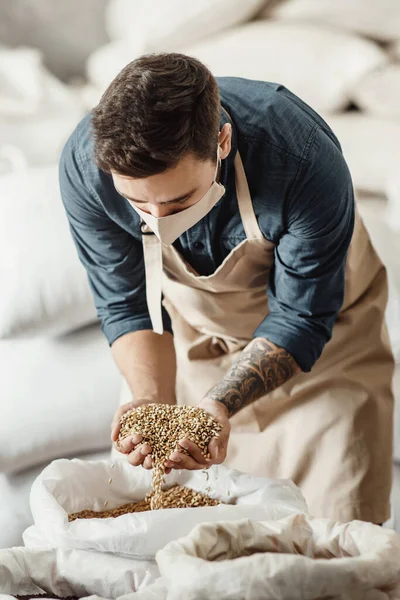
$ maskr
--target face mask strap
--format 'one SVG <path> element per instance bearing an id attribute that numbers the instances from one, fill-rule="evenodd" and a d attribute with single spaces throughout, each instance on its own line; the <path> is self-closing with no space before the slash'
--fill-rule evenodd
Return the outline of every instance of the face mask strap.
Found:
<path id="1" fill-rule="evenodd" d="M 217 158 L 213 181 L 216 182 L 217 180 L 218 173 L 219 169 L 221 166 L 222 162 L 220 158 L 219 157 L 219 145 L 218 143 L 217 150 Z"/>

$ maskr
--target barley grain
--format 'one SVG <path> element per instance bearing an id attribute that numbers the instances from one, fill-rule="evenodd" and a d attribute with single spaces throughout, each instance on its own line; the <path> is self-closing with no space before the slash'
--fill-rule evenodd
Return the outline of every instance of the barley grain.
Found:
<path id="1" fill-rule="evenodd" d="M 217 500 L 212 499 L 205 495 L 183 486 L 174 485 L 170 488 L 163 491 L 162 500 L 162 504 L 159 508 L 167 509 L 170 508 L 183 508 L 194 507 L 215 506 L 221 503 Z M 116 517 L 126 514 L 155 510 L 151 506 L 152 492 L 150 492 L 144 500 L 138 502 L 126 504 L 109 510 L 101 511 L 84 510 L 76 513 L 69 514 L 68 520 L 71 522 L 77 519 L 105 518 Z"/>
<path id="2" fill-rule="evenodd" d="M 152 448 L 153 467 L 152 482 L 153 490 L 150 500 L 151 509 L 167 508 L 171 496 L 163 497 L 163 489 L 165 470 L 165 462 L 176 449 L 185 454 L 190 454 L 178 444 L 181 439 L 189 439 L 197 445 L 205 458 L 209 458 L 208 445 L 212 438 L 216 436 L 222 427 L 211 415 L 204 410 L 197 407 L 159 404 L 148 404 L 129 411 L 122 416 L 120 421 L 121 426 L 118 442 L 135 433 L 142 435 L 142 443 L 148 443 Z"/>
<path id="3" fill-rule="evenodd" d="M 86 510 L 75 513 L 69 515 L 69 521 L 80 519 L 117 517 L 124 514 L 154 510 L 173 508 L 180 508 L 218 505 L 220 502 L 192 489 L 177 485 L 164 489 L 165 462 L 175 449 L 184 454 L 190 454 L 178 444 L 181 439 L 188 439 L 197 444 L 204 457 L 209 457 L 208 444 L 213 437 L 218 437 L 222 427 L 209 413 L 197 407 L 181 406 L 174 406 L 159 404 L 148 404 L 129 411 L 121 417 L 121 427 L 118 442 L 135 433 L 143 435 L 141 444 L 148 443 L 152 449 L 151 455 L 153 459 L 152 489 L 142 501 L 127 504 L 111 509 L 98 512 L 90 510 Z M 210 476 L 206 471 L 206 482 Z M 103 506 L 107 506 L 109 501 L 105 501 Z M 109 484 L 113 481 L 110 477 Z M 207 491 L 212 490 L 208 486 Z M 116 465 L 112 464 L 111 469 Z"/>

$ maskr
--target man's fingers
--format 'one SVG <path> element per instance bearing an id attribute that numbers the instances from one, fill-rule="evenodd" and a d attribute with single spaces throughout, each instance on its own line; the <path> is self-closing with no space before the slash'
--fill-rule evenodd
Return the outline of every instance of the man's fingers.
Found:
<path id="1" fill-rule="evenodd" d="M 175 450 L 170 456 L 166 464 L 169 467 L 176 469 L 180 469 L 195 470 L 202 469 L 211 465 L 211 460 L 205 458 L 197 445 L 193 442 L 187 439 L 183 439 L 178 442 L 180 446 L 189 452 L 189 455 Z"/>
<path id="2" fill-rule="evenodd" d="M 114 415 L 111 425 L 111 438 L 113 442 L 117 441 L 120 429 L 120 420 L 123 414 L 127 413 L 126 412 L 135 408 L 133 402 L 128 402 L 118 408 Z"/>
<path id="3" fill-rule="evenodd" d="M 119 448 L 120 446 L 122 452 L 124 453 L 128 453 L 132 451 L 136 446 L 142 442 L 142 436 L 139 434 L 132 434 L 132 435 L 125 438 L 119 442 Z"/>
<path id="4" fill-rule="evenodd" d="M 111 440 L 112 442 L 116 442 L 119 436 L 120 430 L 120 426 L 119 422 L 113 422 L 111 428 Z"/>
<path id="5" fill-rule="evenodd" d="M 170 460 L 166 460 L 164 464 L 166 469 L 166 472 L 171 470 L 172 469 L 180 469 L 182 468 L 179 463 Z"/>
<path id="6" fill-rule="evenodd" d="M 173 463 L 173 468 L 178 469 L 183 469 L 192 470 L 203 469 L 206 467 L 210 466 L 211 462 L 207 460 L 202 457 L 202 462 L 197 461 L 191 456 L 175 451 L 171 454 L 170 459 Z"/>
<path id="7" fill-rule="evenodd" d="M 206 460 L 201 451 L 197 445 L 191 441 L 186 439 L 182 439 L 178 442 L 180 446 L 188 451 L 190 455 L 196 462 L 204 464 Z M 170 459 L 173 456 L 171 455 Z"/>
<path id="8" fill-rule="evenodd" d="M 122 414 L 119 409 L 115 415 L 113 420 L 111 424 L 111 438 L 113 442 L 117 441 L 121 426 L 120 423 L 120 418 Z"/>
<path id="9" fill-rule="evenodd" d="M 153 465 L 152 458 L 150 455 L 146 455 L 142 463 L 144 468 L 149 470 L 152 469 Z"/>
<path id="10" fill-rule="evenodd" d="M 210 454 L 211 459 L 213 463 L 219 464 L 220 454 L 221 456 L 220 445 L 220 439 L 214 438 L 212 438 L 208 446 L 208 450 Z"/>
<path id="11" fill-rule="evenodd" d="M 142 445 L 144 446 L 140 446 L 134 450 L 128 455 L 127 459 L 130 464 L 134 466 L 138 466 L 143 463 L 146 457 L 150 454 L 151 450 L 150 446 L 147 444 Z"/>
<path id="12" fill-rule="evenodd" d="M 130 453 L 127 457 L 127 461 L 133 466 L 138 466 L 142 464 L 144 460 L 145 457 L 141 454 L 140 450 L 134 450 L 134 451 Z"/>

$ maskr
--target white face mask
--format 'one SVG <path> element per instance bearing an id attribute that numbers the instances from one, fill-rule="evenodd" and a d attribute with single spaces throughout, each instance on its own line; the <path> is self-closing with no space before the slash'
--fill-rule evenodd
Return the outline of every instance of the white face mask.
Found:
<path id="1" fill-rule="evenodd" d="M 145 222 L 164 245 L 170 245 L 181 235 L 193 226 L 209 213 L 225 192 L 225 187 L 216 181 L 218 170 L 218 158 L 214 176 L 213 183 L 205 195 L 195 204 L 175 214 L 158 218 L 147 213 L 135 206 L 133 202 L 129 201 L 131 205 L 141 218 Z"/>

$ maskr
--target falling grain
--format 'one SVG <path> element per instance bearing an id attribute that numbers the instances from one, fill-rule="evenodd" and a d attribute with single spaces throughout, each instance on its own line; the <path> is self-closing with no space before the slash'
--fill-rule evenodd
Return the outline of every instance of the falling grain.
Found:
<path id="1" fill-rule="evenodd" d="M 181 439 L 188 439 L 197 445 L 205 458 L 209 458 L 208 445 L 212 438 L 216 436 L 222 427 L 211 415 L 201 408 L 188 406 L 174 406 L 163 404 L 147 404 L 125 413 L 121 418 L 121 427 L 118 442 L 135 433 L 142 434 L 142 443 L 148 443 L 152 448 L 153 468 L 152 482 L 153 488 L 150 500 L 151 509 L 168 508 L 172 497 L 165 494 L 163 489 L 165 470 L 165 462 L 175 450 L 185 454 L 189 453 L 178 444 Z"/>
<path id="2" fill-rule="evenodd" d="M 217 506 L 220 502 L 192 489 L 177 485 L 164 490 L 165 462 L 175 449 L 184 454 L 189 453 L 178 444 L 181 439 L 189 439 L 198 446 L 204 457 L 209 457 L 208 445 L 213 437 L 218 437 L 218 432 L 223 428 L 209 413 L 197 407 L 181 406 L 173 406 L 162 404 L 147 404 L 125 413 L 121 418 L 121 427 L 118 442 L 135 433 L 140 433 L 142 437 L 142 444 L 147 443 L 151 446 L 153 462 L 152 489 L 142 501 L 127 504 L 101 512 L 86 510 L 75 513 L 69 515 L 69 522 L 78 519 L 117 517 L 126 514 L 160 509 Z M 206 482 L 210 476 L 206 471 Z M 105 501 L 103 506 L 107 506 L 109 501 Z M 109 484 L 113 481 L 110 477 Z M 111 469 L 116 465 L 112 464 Z M 207 492 L 212 488 L 208 487 Z"/>

